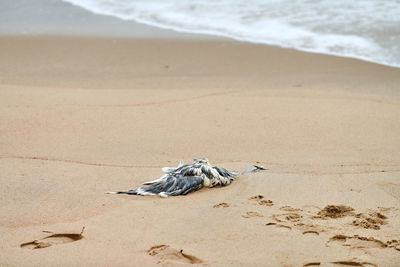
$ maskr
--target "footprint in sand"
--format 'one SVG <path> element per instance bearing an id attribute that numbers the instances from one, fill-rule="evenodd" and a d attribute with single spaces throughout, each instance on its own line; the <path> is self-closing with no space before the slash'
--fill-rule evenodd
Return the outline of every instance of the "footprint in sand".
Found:
<path id="1" fill-rule="evenodd" d="M 317 216 L 313 217 L 315 218 L 327 220 L 328 219 L 334 219 L 346 217 L 353 217 L 354 219 L 350 224 L 354 226 L 367 229 L 380 230 L 382 226 L 387 224 L 388 217 L 381 213 L 385 211 L 390 210 L 390 208 L 379 208 L 379 210 L 382 212 L 372 210 L 367 213 L 356 213 L 354 209 L 350 207 L 341 205 L 337 206 L 333 205 L 329 205 L 325 207 L 325 208 L 318 212 Z"/>
<path id="2" fill-rule="evenodd" d="M 397 247 L 400 242 L 398 240 L 394 240 L 388 241 L 386 243 L 380 240 L 376 239 L 372 237 L 365 237 L 357 235 L 352 236 L 340 235 L 336 235 L 332 237 L 331 237 L 327 243 L 327 246 L 344 246 L 349 247 L 353 249 L 372 248 L 393 248 L 397 250 L 399 250 Z"/>
<path id="3" fill-rule="evenodd" d="M 328 205 L 317 211 L 308 211 L 297 208 L 294 208 L 290 206 L 284 206 L 279 208 L 280 210 L 287 211 L 289 213 L 274 214 L 270 217 L 278 223 L 285 223 L 302 231 L 326 231 L 330 229 L 340 228 L 342 226 L 353 226 L 368 229 L 380 230 L 382 226 L 387 224 L 388 217 L 382 213 L 387 209 L 381 207 L 379 211 L 375 210 L 371 210 L 366 213 L 356 213 L 352 207 L 341 205 Z M 331 222 L 337 222 L 336 225 Z"/>
<path id="4" fill-rule="evenodd" d="M 324 232 L 330 233 L 340 231 L 344 228 L 350 230 L 355 227 L 369 229 L 378 230 L 384 225 L 388 224 L 388 217 L 386 212 L 390 212 L 391 208 L 383 208 L 381 207 L 376 210 L 369 210 L 364 213 L 357 213 L 352 207 L 341 205 L 328 205 L 321 209 L 313 211 L 308 211 L 288 206 L 279 207 L 280 210 L 286 211 L 286 213 L 274 214 L 270 217 L 273 221 L 266 224 L 266 226 L 273 226 L 281 228 L 294 229 L 301 231 L 303 235 L 312 236 L 317 236 Z M 327 242 L 327 246 L 344 246 L 352 249 L 385 248 L 391 248 L 400 251 L 400 240 L 391 240 L 386 242 L 370 237 L 364 237 L 356 235 L 352 236 L 340 235 L 335 235 Z M 364 262 L 362 266 L 366 265 Z"/>
<path id="5" fill-rule="evenodd" d="M 169 263 L 174 264 L 172 263 L 178 264 L 176 263 L 185 264 L 196 264 L 203 263 L 203 261 L 196 257 L 182 252 L 184 251 L 182 250 L 177 250 L 173 248 L 172 248 L 168 245 L 157 245 L 152 247 L 147 251 L 149 255 L 157 258 L 158 260 L 157 264 L 164 264 Z"/>
<path id="6" fill-rule="evenodd" d="M 319 235 L 319 232 L 324 231 L 320 226 L 315 224 L 312 218 L 314 215 L 307 211 L 303 211 L 302 209 L 294 208 L 290 206 L 283 206 L 278 209 L 285 211 L 289 211 L 289 212 L 278 214 L 274 214 L 270 217 L 277 223 L 270 223 L 266 225 L 275 225 L 280 228 L 285 227 L 289 229 L 293 229 L 294 228 L 300 230 L 305 236 L 310 234 L 315 235 Z"/>
<path id="7" fill-rule="evenodd" d="M 260 217 L 264 217 L 263 215 L 257 212 L 252 211 L 248 211 L 248 212 L 245 213 L 247 214 L 243 214 L 242 217 L 245 218 Z"/>
<path id="8" fill-rule="evenodd" d="M 85 228 L 84 226 L 80 234 L 62 233 L 55 233 L 44 238 L 39 240 L 33 240 L 33 241 L 21 244 L 20 245 L 21 248 L 24 248 L 37 249 L 49 247 L 53 245 L 57 245 L 62 244 L 73 242 L 80 240 L 83 238 L 83 232 Z"/>
<path id="9" fill-rule="evenodd" d="M 305 235 L 312 235 L 317 236 L 320 234 L 319 231 L 311 230 L 303 230 L 306 229 L 313 229 L 315 228 L 311 225 L 312 226 L 306 225 L 294 225 L 293 227 L 299 228 L 299 230 L 302 230 L 302 234 Z M 284 224 L 271 222 L 264 225 L 269 226 L 275 226 L 279 228 L 281 230 L 288 231 L 292 230 L 292 226 L 291 226 Z"/>
<path id="10" fill-rule="evenodd" d="M 372 237 L 364 237 L 357 235 L 352 236 L 340 235 L 336 235 L 332 237 L 331 237 L 327 243 L 327 246 L 336 245 L 347 246 L 353 248 L 392 248 L 396 250 L 400 251 L 400 240 L 390 240 L 386 242 L 376 239 Z"/>

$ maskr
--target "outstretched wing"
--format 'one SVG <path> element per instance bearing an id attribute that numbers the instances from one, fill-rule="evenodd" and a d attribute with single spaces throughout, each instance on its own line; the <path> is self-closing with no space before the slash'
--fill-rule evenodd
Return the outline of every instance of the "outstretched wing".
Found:
<path id="1" fill-rule="evenodd" d="M 116 192 L 111 192 L 109 193 L 120 194 L 143 195 L 159 195 L 164 197 L 181 195 L 185 195 L 191 192 L 195 191 L 199 189 L 203 186 L 203 178 L 199 176 L 186 176 L 179 174 L 174 175 L 168 175 L 162 179 L 152 184 L 143 186 L 135 190 L 124 191 Z"/>
<path id="2" fill-rule="evenodd" d="M 142 184 L 147 185 L 158 183 L 163 181 L 169 177 L 170 176 L 182 175 L 185 176 L 200 176 L 201 172 L 199 168 L 202 165 L 188 164 L 184 165 L 182 159 L 178 167 L 165 167 L 162 169 L 166 174 L 159 178 L 154 180 L 145 182 Z"/>

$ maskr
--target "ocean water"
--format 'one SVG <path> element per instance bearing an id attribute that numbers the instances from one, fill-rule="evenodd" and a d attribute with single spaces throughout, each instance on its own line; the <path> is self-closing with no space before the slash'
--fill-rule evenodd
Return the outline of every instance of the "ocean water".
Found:
<path id="1" fill-rule="evenodd" d="M 94 13 L 113 16 L 125 20 L 130 20 L 158 27 L 184 32 L 221 36 L 243 41 L 272 45 L 306 51 L 355 58 L 391 66 L 400 67 L 400 0 L 249 0 L 62 0 L 74 5 L 82 7 Z"/>

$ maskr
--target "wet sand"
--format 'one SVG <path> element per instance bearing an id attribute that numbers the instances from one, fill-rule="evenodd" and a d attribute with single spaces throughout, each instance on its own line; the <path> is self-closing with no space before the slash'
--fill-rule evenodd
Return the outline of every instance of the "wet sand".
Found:
<path id="1" fill-rule="evenodd" d="M 400 70 L 355 60 L 222 40 L 190 40 L 106 38 L 27 37 L 0 37 L 0 44 L 0 233 L 0 266 L 69 266 L 73 265 L 100 266 L 126 266 L 194 264 L 217 266 L 299 266 L 362 265 L 395 266 L 400 260 L 400 174 Z M 180 159 L 188 161 L 195 157 L 208 157 L 211 163 L 230 169 L 242 170 L 255 162 L 268 167 L 268 171 L 240 176 L 233 184 L 223 188 L 204 189 L 186 196 L 169 198 L 108 195 L 104 192 L 137 188 L 142 182 L 162 176 L 161 167 L 177 165 Z"/>

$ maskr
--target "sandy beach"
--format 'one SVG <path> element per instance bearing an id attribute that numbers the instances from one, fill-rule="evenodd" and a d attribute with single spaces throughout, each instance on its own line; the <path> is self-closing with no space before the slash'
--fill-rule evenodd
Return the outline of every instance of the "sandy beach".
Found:
<path id="1" fill-rule="evenodd" d="M 98 15 L 59 0 L 5 0 L 0 5 L 0 234 L 0 266 L 261 266 L 400 266 L 400 69 L 351 59 L 233 41 L 218 37 L 178 33 L 108 16 Z M 203 189 L 185 196 L 163 198 L 104 194 L 109 191 L 134 189 L 146 181 L 161 177 L 163 166 L 177 166 L 181 158 L 187 162 L 200 157 L 207 157 L 213 165 L 240 171 L 254 164 L 265 166 L 269 170 L 241 175 L 229 186 Z"/>
<path id="2" fill-rule="evenodd" d="M 193 264 L 208 266 L 397 266 L 400 261 L 400 99 L 399 95 L 400 69 L 354 60 L 223 40 L 195 40 L 41 37 L 0 37 L 0 184 L 0 234 L 0 266 L 139 266 Z M 109 195 L 104 192 L 137 188 L 142 182 L 162 176 L 161 166 L 177 166 L 180 159 L 190 162 L 193 157 L 208 157 L 211 163 L 232 170 L 241 170 L 255 163 L 268 167 L 267 171 L 243 175 L 227 187 L 204 189 L 186 196 L 169 198 Z"/>

